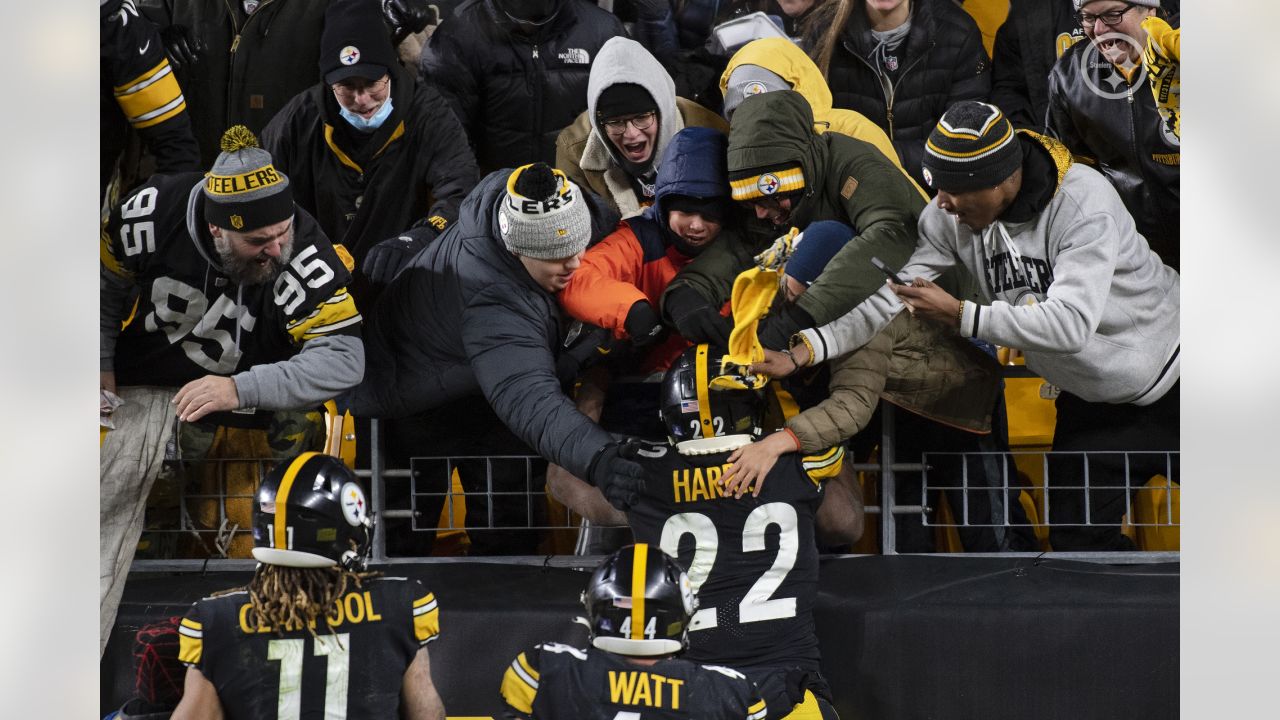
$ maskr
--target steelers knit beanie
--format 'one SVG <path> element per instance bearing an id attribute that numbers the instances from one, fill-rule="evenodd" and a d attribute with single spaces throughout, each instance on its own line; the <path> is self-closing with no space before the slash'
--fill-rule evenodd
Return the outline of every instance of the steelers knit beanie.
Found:
<path id="1" fill-rule="evenodd" d="M 226 131 L 221 140 L 221 152 L 206 176 L 203 188 L 205 219 L 216 226 L 242 232 L 247 232 L 289 219 L 295 211 L 288 177 L 274 168 L 270 154 L 259 146 L 257 138 L 244 125 L 234 125 Z"/>
<path id="2" fill-rule="evenodd" d="M 508 179 L 506 193 L 501 197 L 498 217 L 499 231 L 507 249 L 516 254 L 542 260 L 559 260 L 584 251 L 591 238 L 591 223 L 590 212 L 578 186 L 567 178 L 563 172 L 540 162 L 522 166 L 513 171 Z"/>
<path id="3" fill-rule="evenodd" d="M 994 187 L 1010 177 L 1022 164 L 1022 150 L 1010 122 L 996 106 L 976 101 L 962 101 L 951 106 L 943 115 L 927 140 L 923 160 L 923 177 L 933 189 L 955 193 Z"/>

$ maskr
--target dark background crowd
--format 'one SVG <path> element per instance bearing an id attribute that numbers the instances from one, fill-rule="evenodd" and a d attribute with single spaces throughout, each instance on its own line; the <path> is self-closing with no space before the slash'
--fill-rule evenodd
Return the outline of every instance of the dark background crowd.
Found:
<path id="1" fill-rule="evenodd" d="M 125 387 L 166 386 L 179 407 L 179 428 L 148 433 L 151 455 L 120 489 L 129 518 L 116 545 L 129 546 L 166 447 L 187 459 L 253 449 L 275 458 L 323 444 L 318 403 L 332 399 L 355 416 L 359 466 L 370 462 L 368 418 L 381 418 L 388 466 L 408 468 L 421 456 L 531 454 L 546 460 L 531 473 L 576 512 L 608 524 L 624 496 L 629 471 L 614 434 L 663 438 L 656 384 L 622 381 L 659 375 L 690 342 L 729 348 L 734 278 L 792 227 L 805 231 L 757 337 L 766 351 L 805 347 L 852 313 L 890 302 L 872 255 L 896 269 L 920 264 L 931 210 L 987 250 L 972 263 L 961 245 L 916 275 L 941 294 L 912 296 L 838 355 L 807 347 L 815 368 L 782 367 L 777 421 L 760 447 L 782 453 L 846 443 L 856 459 L 875 452 L 882 397 L 899 408 L 900 461 L 939 451 L 1002 452 L 1010 446 L 996 347 L 1023 351 L 1057 405 L 1056 450 L 1176 452 L 1178 211 L 1177 0 L 736 0 L 474 0 L 428 3 L 423 0 L 102 0 L 101 198 L 104 216 L 103 390 L 127 400 Z M 526 492 L 528 472 L 464 463 L 457 468 L 473 513 L 509 530 L 473 534 L 472 553 L 533 554 L 540 535 L 520 528 L 547 522 L 521 498 L 485 497 L 485 491 Z M 1051 539 L 1056 549 L 1128 549 L 1133 543 L 1111 527 L 1065 530 Z M 962 532 L 965 550 L 1029 550 L 1044 546 L 1026 530 Z M 1092 494 L 1092 522 L 1117 524 L 1127 505 L 1123 489 Z M 1126 461 L 1103 456 L 1059 469 L 1058 477 L 1110 477 Z M 970 511 L 1026 522 L 1016 494 L 994 493 Z M 1096 201 L 1106 227 L 1067 227 L 1060 204 Z M 900 527 L 900 550 L 930 550 L 935 537 L 917 521 Z M 181 373 L 165 356 L 200 345 L 209 357 Z M 1130 356 L 1124 324 L 1151 338 L 1153 358 Z M 898 502 L 921 504 L 920 486 L 900 474 Z M 1087 168 L 1105 181 L 1074 188 L 1068 167 Z M 1064 525 L 1087 501 L 1055 495 Z M 222 287 L 263 287 L 261 309 Z M 1002 469 L 977 461 L 967 472 L 996 483 Z M 1131 366 L 1141 387 L 1114 388 Z M 237 444 L 241 432 L 261 433 L 260 443 Z M 950 109 L 977 128 L 944 122 Z M 1062 356 L 1091 358 L 1060 371 Z M 401 549 L 429 554 L 419 537 Z M 1028 252 L 1029 232 L 1044 251 Z"/>

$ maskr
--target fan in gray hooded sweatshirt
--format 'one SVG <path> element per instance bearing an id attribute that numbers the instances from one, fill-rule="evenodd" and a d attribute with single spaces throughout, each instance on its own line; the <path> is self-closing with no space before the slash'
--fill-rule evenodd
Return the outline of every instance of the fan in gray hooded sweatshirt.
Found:
<path id="1" fill-rule="evenodd" d="M 615 36 L 604 44 L 593 63 L 588 83 L 588 109 L 557 138 L 557 167 L 576 183 L 590 189 L 610 202 L 626 218 L 640 214 L 645 207 L 652 204 L 652 187 L 665 150 L 674 135 L 686 127 L 711 127 L 727 134 L 729 125 L 718 115 L 692 101 L 676 97 L 674 82 L 658 60 L 636 41 Z M 657 133 L 648 160 L 643 163 L 629 163 L 609 138 L 601 123 L 601 96 L 610 88 L 619 85 L 639 86 L 653 101 L 622 114 L 637 114 L 645 109 L 657 109 Z"/>

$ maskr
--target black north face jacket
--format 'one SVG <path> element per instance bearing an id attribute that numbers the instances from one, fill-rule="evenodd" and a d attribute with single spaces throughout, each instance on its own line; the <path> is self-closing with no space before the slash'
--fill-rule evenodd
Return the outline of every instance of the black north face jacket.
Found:
<path id="1" fill-rule="evenodd" d="M 469 136 L 482 172 L 540 161 L 555 166 L 556 136 L 587 107 L 587 85 L 591 62 L 608 38 L 626 34 L 618 18 L 585 0 L 562 0 L 557 15 L 532 36 L 518 34 L 511 19 L 490 0 L 466 0 L 438 27 L 421 56 L 420 72 L 450 99 Z"/>

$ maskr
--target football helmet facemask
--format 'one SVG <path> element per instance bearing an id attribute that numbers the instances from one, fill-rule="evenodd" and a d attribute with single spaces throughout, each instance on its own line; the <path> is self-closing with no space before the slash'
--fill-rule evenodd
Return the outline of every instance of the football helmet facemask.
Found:
<path id="1" fill-rule="evenodd" d="M 698 605 L 688 576 L 676 561 L 656 547 L 642 543 L 624 547 L 605 559 L 595 571 L 581 597 L 590 627 L 592 647 L 623 655 L 640 657 L 666 655 L 680 652 L 686 648 L 689 622 Z"/>
<path id="2" fill-rule="evenodd" d="M 672 364 L 664 375 L 661 391 L 660 415 L 671 441 L 675 443 L 705 438 L 744 434 L 757 438 L 761 435 L 763 408 L 763 396 L 759 390 L 710 388 L 710 381 L 719 374 L 721 358 L 727 354 L 723 349 L 701 344 L 686 349 Z"/>
<path id="3" fill-rule="evenodd" d="M 370 550 L 374 524 L 364 492 L 355 474 L 336 457 L 308 451 L 278 463 L 263 481 L 256 495 L 254 509 L 254 558 L 263 563 L 290 567 L 313 568 L 340 566 L 350 570 L 363 570 Z"/>

